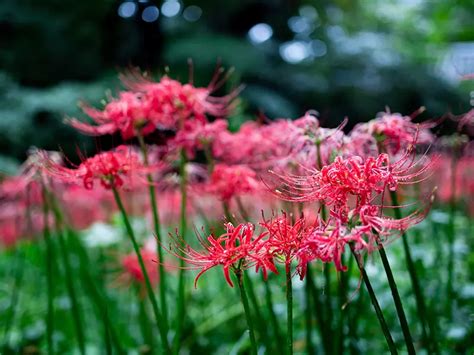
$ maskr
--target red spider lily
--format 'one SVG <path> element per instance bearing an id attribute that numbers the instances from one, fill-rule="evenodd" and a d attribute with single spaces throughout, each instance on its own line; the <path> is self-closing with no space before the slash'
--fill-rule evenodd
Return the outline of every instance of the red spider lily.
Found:
<path id="1" fill-rule="evenodd" d="M 185 149 L 188 158 L 195 158 L 195 150 L 206 148 L 207 145 L 212 152 L 212 144 L 217 137 L 227 131 L 227 121 L 219 119 L 211 123 L 204 123 L 200 121 L 186 121 L 184 124 L 183 129 L 179 130 L 174 138 L 169 142 L 169 146 L 173 148 Z"/>
<path id="2" fill-rule="evenodd" d="M 76 169 L 67 168 L 47 158 L 44 164 L 46 172 L 53 177 L 65 182 L 72 183 L 82 183 L 86 189 L 92 189 L 95 181 L 99 181 L 102 186 L 107 189 L 117 188 L 123 186 L 126 178 L 130 183 L 132 178 L 141 173 L 151 172 L 154 168 L 152 167 L 145 167 L 140 160 L 139 155 L 128 147 L 123 145 L 118 147 L 114 150 L 100 153 L 90 158 L 85 159 Z"/>
<path id="3" fill-rule="evenodd" d="M 267 252 L 265 238 L 269 233 L 264 232 L 257 235 L 254 230 L 254 226 L 251 223 L 241 224 L 235 227 L 230 223 L 225 224 L 227 232 L 216 238 L 212 234 L 206 238 L 198 237 L 199 241 L 204 250 L 198 251 L 189 246 L 181 239 L 176 239 L 172 250 L 168 251 L 177 257 L 182 259 L 194 269 L 201 269 L 195 279 L 194 283 L 196 288 L 198 279 L 207 271 L 215 266 L 222 265 L 226 281 L 233 288 L 233 284 L 230 275 L 230 270 L 245 269 L 255 266 L 257 272 L 261 269 L 266 278 L 268 270 L 278 273 L 272 259 L 271 254 Z"/>
<path id="4" fill-rule="evenodd" d="M 211 96 L 212 92 L 222 85 L 226 77 L 219 81 L 219 74 L 218 72 L 207 88 L 196 87 L 189 83 L 183 84 L 164 75 L 159 82 L 155 82 L 136 72 L 127 75 L 122 76 L 122 80 L 127 87 L 134 91 L 144 93 L 149 101 L 151 109 L 150 114 L 150 118 L 158 127 L 166 129 L 178 129 L 183 127 L 184 122 L 190 119 L 194 119 L 203 122 L 207 121 L 206 115 L 210 115 L 216 117 L 225 117 L 228 113 L 230 104 L 237 94 L 237 90 L 225 97 L 217 97 Z"/>
<path id="5" fill-rule="evenodd" d="M 359 155 L 362 151 L 377 147 L 377 143 L 382 143 L 386 151 L 392 154 L 396 154 L 400 151 L 405 149 L 410 145 L 415 144 L 428 144 L 434 142 L 434 135 L 428 130 L 436 124 L 432 122 L 428 123 L 417 124 L 412 122 L 412 117 L 408 116 L 403 116 L 397 113 L 393 114 L 388 112 L 383 112 L 377 118 L 366 123 L 356 125 L 349 136 L 352 141 L 351 147 L 355 148 Z"/>
<path id="6" fill-rule="evenodd" d="M 83 133 L 90 135 L 97 136 L 120 132 L 124 140 L 136 137 L 138 130 L 143 135 L 147 135 L 155 130 L 155 124 L 150 120 L 151 104 L 148 98 L 142 94 L 131 92 L 121 92 L 118 98 L 114 99 L 107 103 L 102 111 L 85 105 L 82 107 L 84 112 L 94 121 L 95 125 L 82 122 L 74 118 L 66 120 L 66 122 Z"/>
<path id="7" fill-rule="evenodd" d="M 136 253 L 131 253 L 126 255 L 121 258 L 121 265 L 123 270 L 119 278 L 120 282 L 131 283 L 145 284 L 145 279 L 138 260 Z M 158 260 L 156 253 L 146 248 L 142 248 L 140 251 L 149 279 L 152 284 L 157 284 L 159 280 L 159 276 L 157 264 Z"/>
<path id="8" fill-rule="evenodd" d="M 174 130 L 181 128 L 187 120 L 192 119 L 204 122 L 208 121 L 206 115 L 211 115 L 215 117 L 223 117 L 227 115 L 231 103 L 238 92 L 235 92 L 225 97 L 215 97 L 211 96 L 212 91 L 222 84 L 217 77 L 207 88 L 201 88 L 195 87 L 191 84 L 183 84 L 166 76 L 162 77 L 159 82 L 154 82 L 136 73 L 132 76 L 122 76 L 123 83 L 133 91 L 126 91 L 119 93 L 119 98 L 113 98 L 105 105 L 104 109 L 100 110 L 84 105 L 82 110 L 93 120 L 94 124 L 85 123 L 73 118 L 66 121 L 68 123 L 83 133 L 96 136 L 120 132 L 124 139 L 134 138 L 138 133 L 145 135 L 153 132 L 156 128 Z"/>
<path id="9" fill-rule="evenodd" d="M 214 194 L 224 201 L 229 202 L 232 197 L 257 191 L 261 188 L 261 185 L 257 179 L 256 173 L 251 169 L 242 165 L 236 165 L 230 166 L 223 164 L 217 164 L 212 173 L 207 187 L 207 191 Z"/>
<path id="10" fill-rule="evenodd" d="M 270 220 L 265 220 L 259 224 L 268 231 L 269 236 L 266 247 L 268 251 L 273 257 L 282 258 L 287 268 L 289 268 L 293 259 L 299 255 L 303 241 L 310 229 L 306 225 L 306 221 L 304 217 L 299 217 L 293 224 L 289 219 L 285 212 L 282 215 Z M 297 269 L 302 280 L 304 278 L 306 271 L 306 259 L 302 258 Z"/>
<path id="11" fill-rule="evenodd" d="M 357 156 L 347 158 L 337 157 L 335 161 L 319 170 L 310 170 L 311 175 L 307 176 L 283 175 L 278 175 L 283 185 L 275 191 L 282 198 L 292 201 L 321 201 L 339 211 L 344 215 L 349 212 L 349 198 L 353 195 L 356 199 L 356 214 L 362 206 L 368 205 L 377 196 L 383 194 L 387 188 L 394 191 L 399 184 L 416 183 L 415 179 L 420 177 L 431 169 L 432 162 L 422 165 L 423 159 L 416 160 L 410 156 L 411 152 L 408 152 L 395 163 L 390 162 L 387 154 L 381 154 L 376 158 L 370 157 L 365 160 Z"/>
<path id="12" fill-rule="evenodd" d="M 244 164 L 261 173 L 269 169 L 283 171 L 290 169 L 294 171 L 302 167 L 315 167 L 318 159 L 318 144 L 323 162 L 328 162 L 333 154 L 342 147 L 344 135 L 341 129 L 344 123 L 337 129 L 320 128 L 317 118 L 309 112 L 297 120 L 281 119 L 264 125 L 256 122 L 245 122 L 237 133 L 224 132 L 216 138 L 213 148 L 213 154 L 219 160 L 235 164 Z"/>
<path id="13" fill-rule="evenodd" d="M 394 231 L 403 232 L 414 225 L 419 223 L 424 220 L 429 210 L 429 205 L 424 210 L 415 212 L 401 219 L 395 219 L 383 216 L 379 207 L 375 206 L 363 206 L 360 210 L 360 220 L 363 225 L 368 226 L 380 236 L 384 237 L 392 235 Z"/>
<path id="14" fill-rule="evenodd" d="M 370 226 L 365 226 L 357 227 L 350 230 L 337 218 L 333 218 L 326 222 L 322 222 L 315 228 L 307 234 L 302 243 L 299 252 L 299 257 L 308 262 L 315 259 L 318 259 L 326 263 L 333 262 L 338 271 L 346 271 L 347 267 L 342 264 L 342 255 L 347 244 L 354 241 L 356 245 L 356 250 L 366 249 L 369 247 L 362 236 L 370 231 Z"/>

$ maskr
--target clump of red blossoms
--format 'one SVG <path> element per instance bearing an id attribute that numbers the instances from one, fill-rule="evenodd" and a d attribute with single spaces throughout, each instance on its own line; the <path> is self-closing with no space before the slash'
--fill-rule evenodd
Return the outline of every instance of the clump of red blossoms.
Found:
<path id="1" fill-rule="evenodd" d="M 141 173 L 145 173 L 155 169 L 152 167 L 145 167 L 142 163 L 138 154 L 129 147 L 125 146 L 118 146 L 115 150 L 100 153 L 90 158 L 85 159 L 76 169 L 71 169 L 58 164 L 51 160 L 47 159 L 44 164 L 46 172 L 53 177 L 68 183 L 82 183 L 86 189 L 92 189 L 95 182 L 99 182 L 106 189 L 118 188 L 124 185 L 125 180 L 130 181 Z"/>
<path id="2" fill-rule="evenodd" d="M 141 268 L 136 253 L 130 253 L 122 256 L 120 261 L 121 263 L 122 271 L 119 277 L 119 282 L 126 284 L 132 284 L 134 283 L 142 285 L 146 282 Z M 150 281 L 153 285 L 158 283 L 159 279 L 158 266 L 158 261 L 156 253 L 146 248 L 142 248 L 140 251 L 146 271 Z"/>
<path id="3" fill-rule="evenodd" d="M 367 153 L 375 151 L 380 151 L 380 146 L 385 151 L 391 154 L 396 154 L 414 144 L 428 144 L 434 142 L 434 135 L 428 130 L 436 124 L 432 122 L 418 124 L 413 122 L 411 116 L 403 116 L 398 113 L 383 112 L 376 118 L 366 123 L 357 124 L 352 131 L 350 135 L 351 142 L 350 147 L 356 149 L 359 154 Z"/>
<path id="4" fill-rule="evenodd" d="M 198 251 L 189 246 L 181 239 L 175 238 L 171 253 L 189 264 L 191 269 L 201 269 L 195 279 L 195 287 L 200 276 L 210 269 L 219 265 L 223 265 L 224 276 L 229 285 L 233 288 L 233 283 L 230 276 L 230 270 L 237 270 L 247 269 L 255 266 L 257 272 L 261 269 L 266 278 L 268 271 L 277 272 L 271 255 L 266 246 L 267 231 L 256 235 L 253 224 L 248 223 L 240 224 L 235 227 L 230 223 L 225 223 L 226 232 L 217 238 L 212 234 L 206 238 L 198 236 L 199 241 L 204 250 Z"/>
<path id="5" fill-rule="evenodd" d="M 227 202 L 231 200 L 232 197 L 256 191 L 260 188 L 260 183 L 254 170 L 242 165 L 233 165 L 231 166 L 223 164 L 217 164 L 214 169 L 210 177 L 210 180 L 206 189 L 209 192 L 214 194 L 223 201 Z"/>
<path id="6" fill-rule="evenodd" d="M 303 244 L 308 233 L 317 226 L 307 227 L 305 218 L 302 216 L 292 223 L 286 213 L 282 213 L 282 215 L 269 220 L 264 220 L 259 224 L 265 228 L 269 235 L 266 247 L 271 256 L 277 260 L 281 260 L 285 265 L 287 271 L 289 271 L 293 260 L 297 257 L 299 260 L 297 270 L 302 280 L 306 274 L 308 258 L 306 254 L 302 252 Z"/>
<path id="7" fill-rule="evenodd" d="M 370 157 L 366 159 L 357 156 L 346 158 L 339 157 L 332 163 L 319 170 L 311 170 L 311 175 L 307 176 L 278 175 L 283 184 L 277 191 L 278 196 L 291 201 L 320 201 L 330 208 L 330 215 L 328 221 L 320 221 L 316 227 L 302 239 L 300 252 L 306 260 L 319 259 L 325 262 L 333 261 L 339 271 L 345 270 L 341 257 L 347 243 L 353 242 L 355 251 L 371 251 L 377 248 L 391 236 L 405 230 L 424 219 L 428 209 L 419 211 L 400 219 L 394 219 L 383 215 L 384 209 L 383 201 L 386 190 L 395 191 L 399 185 L 413 183 L 430 169 L 430 163 L 422 165 L 419 169 L 415 169 L 421 160 L 414 160 L 407 151 L 404 157 L 394 163 L 389 162 L 388 154 L 381 154 L 375 158 Z M 401 206 L 389 206 L 394 209 Z"/>
<path id="8" fill-rule="evenodd" d="M 216 117 L 223 117 L 227 115 L 230 104 L 235 97 L 235 92 L 225 97 L 212 97 L 212 92 L 222 83 L 218 83 L 218 74 L 208 87 L 196 87 L 189 83 L 183 84 L 166 76 L 162 77 L 160 81 L 155 82 L 137 73 L 133 75 L 123 76 L 122 81 L 131 91 L 120 92 L 118 98 L 113 98 L 105 105 L 104 109 L 100 110 L 84 105 L 83 110 L 92 120 L 95 124 L 88 124 L 73 118 L 66 121 L 71 125 L 83 133 L 91 135 L 102 135 L 120 132 L 124 139 L 129 139 L 139 135 L 148 135 L 157 129 L 170 130 L 177 130 L 183 127 L 184 123 L 189 120 L 195 120 L 205 123 L 208 115 Z"/>
<path id="9" fill-rule="evenodd" d="M 102 111 L 83 104 L 83 110 L 93 121 L 95 125 L 82 122 L 74 118 L 67 120 L 69 124 L 84 134 L 98 136 L 120 132 L 124 139 L 129 139 L 135 136 L 139 129 L 142 135 L 147 135 L 155 130 L 155 124 L 150 119 L 150 113 L 152 109 L 148 98 L 144 95 L 140 93 L 128 92 L 121 92 L 118 98 L 113 98 L 107 103 Z"/>

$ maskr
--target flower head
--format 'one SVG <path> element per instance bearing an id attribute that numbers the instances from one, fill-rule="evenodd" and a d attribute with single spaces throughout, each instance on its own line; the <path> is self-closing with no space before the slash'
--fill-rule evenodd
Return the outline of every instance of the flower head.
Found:
<path id="1" fill-rule="evenodd" d="M 127 146 L 118 146 L 115 150 L 100 153 L 90 158 L 85 159 L 76 169 L 71 169 L 58 164 L 50 160 L 46 160 L 45 165 L 46 171 L 52 176 L 65 182 L 78 183 L 82 183 L 86 189 L 92 189 L 95 182 L 100 182 L 101 185 L 107 189 L 117 188 L 124 185 L 125 180 L 129 180 L 138 173 L 149 171 L 150 168 L 143 166 L 138 155 Z"/>
<path id="2" fill-rule="evenodd" d="M 232 197 L 260 190 L 260 184 L 254 171 L 246 166 L 238 165 L 229 166 L 224 164 L 217 164 L 214 169 L 211 175 L 207 191 L 212 193 L 219 197 L 222 200 L 228 202 Z"/>
<path id="3" fill-rule="evenodd" d="M 155 130 L 155 124 L 150 118 L 150 114 L 152 109 L 150 100 L 144 95 L 140 93 L 130 92 L 121 92 L 118 98 L 113 99 L 107 103 L 102 111 L 85 105 L 82 107 L 84 112 L 94 121 L 95 125 L 85 123 L 74 118 L 66 120 L 66 122 L 81 132 L 90 135 L 97 136 L 111 134 L 118 132 L 122 135 L 123 139 L 129 139 L 135 137 L 138 131 L 143 135 L 149 134 Z"/>
<path id="4" fill-rule="evenodd" d="M 160 128 L 176 130 L 183 127 L 184 123 L 188 120 L 195 120 L 203 122 L 207 121 L 206 115 L 210 115 L 218 118 L 226 116 L 228 113 L 229 106 L 235 95 L 234 93 L 224 97 L 215 97 L 211 95 L 218 85 L 216 82 L 218 76 L 211 83 L 208 87 L 196 87 L 190 83 L 184 84 L 172 79 L 167 76 L 163 76 L 160 81 L 155 82 L 136 72 L 123 76 L 122 80 L 127 87 L 133 91 L 143 93 L 149 101 L 150 107 L 150 119 Z"/>
<path id="5" fill-rule="evenodd" d="M 123 256 L 120 261 L 121 262 L 122 272 L 120 276 L 120 281 L 128 284 L 132 283 L 143 284 L 145 283 L 145 279 L 136 253 L 130 253 Z M 143 248 L 139 251 L 141 256 L 151 284 L 157 284 L 159 280 L 158 266 L 157 261 L 157 257 L 156 253 L 152 251 L 147 248 Z"/>
<path id="6" fill-rule="evenodd" d="M 193 268 L 201 269 L 195 279 L 195 287 L 200 276 L 210 269 L 218 265 L 222 265 L 226 281 L 233 288 L 233 284 L 230 275 L 230 270 L 245 269 L 255 266 L 257 271 L 261 269 L 266 277 L 267 271 L 277 272 L 272 259 L 265 247 L 265 239 L 267 232 L 256 234 L 253 225 L 249 223 L 241 224 L 235 227 L 230 223 L 225 224 L 226 232 L 217 238 L 211 235 L 206 238 L 199 237 L 200 243 L 204 250 L 199 252 L 186 244 L 181 240 L 175 240 L 174 247 L 170 252 L 187 263 Z"/>
<path id="7" fill-rule="evenodd" d="M 366 123 L 358 124 L 352 131 L 350 136 L 352 141 L 351 147 L 356 148 L 361 155 L 361 149 L 370 150 L 370 147 L 377 149 L 377 145 L 382 144 L 385 151 L 391 154 L 396 154 L 414 144 L 424 144 L 433 142 L 434 138 L 429 129 L 435 123 L 429 123 L 417 124 L 412 121 L 412 117 L 408 116 L 402 116 L 401 114 L 384 112 L 380 114 L 377 118 Z"/>

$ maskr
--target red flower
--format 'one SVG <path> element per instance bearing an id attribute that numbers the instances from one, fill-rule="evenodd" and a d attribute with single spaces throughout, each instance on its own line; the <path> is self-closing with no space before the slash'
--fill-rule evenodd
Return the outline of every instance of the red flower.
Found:
<path id="1" fill-rule="evenodd" d="M 217 164 L 212 173 L 208 184 L 207 191 L 212 193 L 219 197 L 222 200 L 227 202 L 231 200 L 231 198 L 235 196 L 258 191 L 261 187 L 255 172 L 251 169 L 242 165 L 236 165 L 230 166 L 223 164 Z"/>
<path id="2" fill-rule="evenodd" d="M 218 74 L 207 88 L 201 87 L 196 87 L 191 84 L 183 84 L 166 76 L 162 77 L 159 82 L 154 82 L 137 73 L 133 73 L 134 75 L 123 76 L 122 79 L 125 85 L 130 89 L 134 91 L 144 93 L 149 101 L 151 110 L 149 118 L 160 128 L 176 130 L 183 127 L 185 120 L 194 119 L 202 122 L 206 122 L 206 115 L 210 115 L 216 117 L 225 117 L 228 113 L 229 105 L 234 98 L 237 92 L 232 93 L 224 97 L 214 97 L 210 94 L 222 83 L 215 83 L 218 78 Z"/>
<path id="3" fill-rule="evenodd" d="M 128 283 L 134 282 L 140 284 L 144 284 L 145 280 L 140 264 L 137 257 L 136 253 L 131 253 L 126 255 L 121 258 L 121 265 L 123 269 L 122 273 L 120 276 L 120 281 Z M 142 248 L 140 251 L 149 279 L 152 285 L 158 283 L 159 279 L 158 266 L 157 261 L 157 257 L 156 253 L 146 248 Z"/>
<path id="4" fill-rule="evenodd" d="M 253 225 L 249 223 L 245 224 L 239 224 L 236 228 L 230 223 L 226 223 L 226 228 L 227 232 L 216 238 L 212 234 L 205 239 L 198 237 L 201 245 L 205 251 L 198 251 L 186 244 L 181 240 L 176 239 L 172 250 L 168 251 L 192 266 L 191 268 L 201 269 L 195 279 L 195 287 L 200 276 L 210 269 L 222 264 L 225 278 L 229 285 L 233 287 L 232 281 L 230 277 L 230 269 L 246 269 L 255 266 L 257 271 L 261 268 L 265 276 L 269 270 L 276 273 L 277 272 L 272 259 L 265 247 L 265 238 L 268 233 L 255 234 Z"/>
<path id="5" fill-rule="evenodd" d="M 186 121 L 182 129 L 178 131 L 176 135 L 169 144 L 172 148 L 181 148 L 186 150 L 187 157 L 191 158 L 195 158 L 195 151 L 199 149 L 204 149 L 206 145 L 210 146 L 210 150 L 212 153 L 212 144 L 216 138 L 227 131 L 227 121 L 219 119 L 211 123 L 204 123 L 200 121 Z"/>
<path id="6" fill-rule="evenodd" d="M 408 116 L 403 116 L 397 113 L 392 114 L 388 112 L 383 112 L 377 118 L 366 123 L 357 124 L 350 136 L 353 141 L 352 146 L 361 154 L 360 148 L 371 146 L 376 148 L 377 142 L 382 143 L 385 150 L 392 154 L 396 154 L 400 151 L 406 149 L 413 144 L 428 144 L 434 141 L 434 137 L 428 129 L 437 124 L 432 122 L 419 124 L 412 122 L 412 117 Z"/>
<path id="7" fill-rule="evenodd" d="M 122 187 L 126 178 L 130 181 L 132 177 L 137 175 L 154 169 L 143 166 L 138 155 L 127 146 L 119 146 L 113 151 L 102 152 L 90 158 L 86 159 L 75 169 L 70 169 L 56 163 L 51 160 L 46 160 L 45 165 L 46 171 L 52 176 L 66 182 L 75 183 L 81 182 L 86 189 L 92 189 L 95 181 L 99 181 L 101 185 L 107 189 Z"/>
<path id="8" fill-rule="evenodd" d="M 120 132 L 124 140 L 136 136 L 138 129 L 144 135 L 151 133 L 155 130 L 155 126 L 154 122 L 150 120 L 150 113 L 152 109 L 150 100 L 141 93 L 125 92 L 121 92 L 118 99 L 113 99 L 105 105 L 103 111 L 84 105 L 82 110 L 89 116 L 90 116 L 96 125 L 92 125 L 80 121 L 74 118 L 67 120 L 66 122 L 83 133 L 96 136 Z"/>
<path id="9" fill-rule="evenodd" d="M 324 167 L 320 170 L 311 170 L 311 175 L 307 176 L 281 175 L 276 175 L 282 184 L 275 192 L 282 198 L 292 201 L 323 201 L 326 205 L 331 206 L 341 219 L 347 215 L 350 209 L 350 197 L 355 197 L 355 213 L 358 213 L 361 207 L 370 204 L 374 198 L 383 194 L 387 188 L 392 191 L 396 190 L 398 185 L 416 183 L 416 179 L 421 177 L 431 169 L 431 162 L 422 165 L 423 159 L 415 160 L 408 151 L 404 156 L 394 163 L 390 162 L 387 154 L 381 154 L 376 158 L 370 157 L 365 160 L 357 156 L 347 158 L 337 157 L 334 162 Z"/>

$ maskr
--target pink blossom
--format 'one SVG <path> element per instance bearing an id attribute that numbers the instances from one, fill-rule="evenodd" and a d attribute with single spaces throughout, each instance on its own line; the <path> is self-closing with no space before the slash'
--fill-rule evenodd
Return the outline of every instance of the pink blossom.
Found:
<path id="1" fill-rule="evenodd" d="M 175 239 L 173 249 L 169 251 L 177 257 L 183 259 L 192 268 L 201 269 L 195 279 L 195 287 L 200 276 L 210 269 L 218 265 L 222 265 L 226 281 L 233 288 L 233 284 L 230 275 L 230 270 L 245 269 L 255 266 L 257 271 L 261 269 L 265 276 L 268 271 L 277 272 L 270 254 L 266 251 L 264 239 L 268 233 L 255 234 L 254 227 L 251 223 L 241 224 L 235 227 L 230 222 L 225 225 L 227 232 L 216 238 L 212 234 L 206 238 L 198 237 L 200 243 L 204 251 L 198 251 L 189 246 L 181 239 Z"/>
<path id="2" fill-rule="evenodd" d="M 231 166 L 223 164 L 217 164 L 214 169 L 210 177 L 210 180 L 206 189 L 209 192 L 214 194 L 224 201 L 228 202 L 232 197 L 257 191 L 261 188 L 261 186 L 254 171 L 246 166 L 240 165 L 233 165 Z"/>

